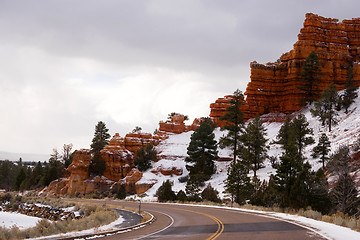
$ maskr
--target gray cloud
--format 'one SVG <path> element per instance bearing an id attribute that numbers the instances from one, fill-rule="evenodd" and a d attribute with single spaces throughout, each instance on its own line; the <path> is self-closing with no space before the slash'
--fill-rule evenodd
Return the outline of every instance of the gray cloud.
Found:
<path id="1" fill-rule="evenodd" d="M 74 143 L 76 148 L 88 147 L 92 137 L 94 126 L 99 119 L 107 122 L 112 134 L 116 132 L 124 134 L 138 124 L 148 131 L 155 129 L 158 121 L 165 118 L 168 112 L 180 111 L 193 117 L 208 115 L 210 102 L 239 88 L 244 90 L 249 79 L 249 63 L 254 60 L 261 62 L 275 61 L 295 43 L 306 12 L 313 12 L 327 17 L 346 18 L 358 17 L 359 2 L 354 0 L 337 1 L 317 0 L 293 1 L 283 0 L 279 1 L 195 0 L 170 1 L 164 0 L 140 1 L 121 1 L 117 0 L 97 1 L 93 0 L 31 1 L 1 0 L 0 5 L 0 94 L 1 98 L 0 109 L 2 116 L 0 123 L 0 135 L 4 136 L 0 142 L 0 150 L 7 151 L 47 153 L 54 147 L 61 147 L 63 143 Z"/>

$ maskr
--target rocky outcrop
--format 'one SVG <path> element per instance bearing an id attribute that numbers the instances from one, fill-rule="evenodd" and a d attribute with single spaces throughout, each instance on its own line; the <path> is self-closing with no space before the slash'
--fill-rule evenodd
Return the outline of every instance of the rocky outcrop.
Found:
<path id="1" fill-rule="evenodd" d="M 104 148 L 100 153 L 101 155 L 101 159 L 105 161 L 105 166 L 106 166 L 105 170 L 103 174 L 106 178 L 113 181 L 117 181 L 123 178 L 128 175 L 128 174 L 134 166 L 133 153 L 127 149 L 124 144 L 123 145 L 124 141 L 117 132 L 114 137 L 109 141 L 109 145 Z"/>
<path id="2" fill-rule="evenodd" d="M 67 170 L 70 174 L 69 178 L 62 179 L 51 182 L 44 192 L 44 195 L 67 195 L 88 194 L 96 192 L 102 192 L 112 190 L 113 186 L 119 183 L 126 183 L 127 189 L 137 193 L 141 193 L 151 187 L 151 184 L 140 185 L 136 185 L 136 182 L 140 180 L 142 176 L 142 173 L 134 167 L 134 160 L 133 153 L 142 146 L 144 146 L 149 143 L 156 145 L 159 143 L 159 137 L 148 133 L 129 133 L 123 138 L 117 133 L 116 133 L 105 148 L 100 153 L 101 158 L 105 163 L 105 170 L 102 176 L 91 178 L 89 173 L 89 169 L 91 161 L 91 153 L 89 149 L 82 149 L 75 152 L 73 159 L 73 161 Z"/>
<path id="3" fill-rule="evenodd" d="M 245 92 L 246 100 L 242 108 L 245 120 L 251 118 L 258 114 L 262 114 L 272 112 L 279 112 L 287 114 L 300 110 L 303 105 L 302 102 L 303 94 L 298 88 L 301 84 L 300 80 L 301 76 L 302 67 L 305 60 L 312 51 L 316 52 L 319 58 L 320 66 L 322 73 L 320 77 L 321 81 L 319 88 L 320 94 L 332 81 L 336 84 L 339 90 L 344 88 L 344 84 L 347 77 L 348 67 L 353 63 L 354 82 L 360 86 L 360 18 L 355 18 L 351 20 L 344 20 L 340 23 L 338 19 L 326 18 L 311 13 L 307 13 L 304 25 L 292 50 L 282 55 L 279 60 L 273 63 L 261 64 L 254 61 L 250 64 L 251 72 L 250 81 Z M 217 122 L 226 108 L 224 99 L 219 99 L 210 106 L 211 110 L 210 116 Z"/>
<path id="4" fill-rule="evenodd" d="M 70 165 L 67 170 L 70 172 L 70 176 L 68 181 L 68 185 L 67 194 L 74 195 L 78 193 L 81 194 L 85 194 L 91 192 L 91 191 L 87 185 L 89 185 L 84 181 L 86 180 L 90 177 L 89 172 L 89 168 L 91 161 L 91 153 L 89 149 L 82 149 L 75 152 L 72 163 Z M 57 194 L 61 194 L 60 192 L 56 192 Z"/>
<path id="5" fill-rule="evenodd" d="M 119 185 L 124 185 L 125 187 L 126 192 L 131 193 L 141 194 L 145 192 L 152 187 L 155 183 L 138 183 L 139 179 L 140 181 L 143 175 L 144 174 L 137 169 L 135 168 L 131 170 L 131 172 L 125 178 L 118 181 L 117 183 L 117 187 L 121 186 Z"/>
<path id="6" fill-rule="evenodd" d="M 160 121 L 159 124 L 159 130 L 157 133 L 162 139 L 165 135 L 165 139 L 168 133 L 172 133 L 179 134 L 184 132 L 193 131 L 199 126 L 201 122 L 201 118 L 195 118 L 192 124 L 190 125 L 185 125 L 184 120 L 185 122 L 185 116 L 181 114 L 175 114 L 171 119 L 171 120 L 166 122 Z"/>
<path id="7" fill-rule="evenodd" d="M 170 176 L 175 175 L 179 176 L 183 174 L 183 170 L 184 169 L 180 168 L 174 166 L 172 167 L 168 168 L 160 167 L 156 168 L 158 169 L 153 169 L 151 172 L 155 174 L 161 173 L 162 175 L 166 176 Z"/>
<path id="8" fill-rule="evenodd" d="M 220 117 L 224 115 L 226 111 L 226 108 L 230 106 L 229 101 L 232 97 L 231 95 L 228 95 L 223 98 L 219 98 L 214 102 L 216 103 L 211 103 L 210 106 L 211 111 L 210 112 L 210 116 L 219 128 L 225 125 L 225 121 L 221 120 L 220 121 Z"/>

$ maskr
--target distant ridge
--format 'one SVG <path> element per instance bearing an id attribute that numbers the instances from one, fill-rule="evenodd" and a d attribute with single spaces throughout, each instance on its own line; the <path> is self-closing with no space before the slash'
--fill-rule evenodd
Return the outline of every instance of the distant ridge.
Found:
<path id="1" fill-rule="evenodd" d="M 40 161 L 42 162 L 47 161 L 50 157 L 50 155 L 44 154 L 23 153 L 14 153 L 2 151 L 0 151 L 0 160 L 3 160 L 18 161 L 21 157 L 23 162 L 30 162 L 34 161 L 36 162 Z"/>

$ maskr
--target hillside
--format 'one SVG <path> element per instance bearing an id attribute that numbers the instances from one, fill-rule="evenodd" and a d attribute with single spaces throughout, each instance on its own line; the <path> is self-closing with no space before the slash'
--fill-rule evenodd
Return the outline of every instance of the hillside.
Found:
<path id="1" fill-rule="evenodd" d="M 187 147 L 190 141 L 192 131 L 179 134 L 171 134 L 168 139 L 161 141 L 157 148 L 162 159 L 153 164 L 152 168 L 144 173 L 143 178 L 137 183 L 155 183 L 145 194 L 144 200 L 153 200 L 155 192 L 159 188 L 163 181 L 170 180 L 174 183 L 173 190 L 177 192 L 181 190 L 185 190 L 186 183 L 180 183 L 179 178 L 187 175 L 186 164 L 185 159 L 187 155 Z M 327 127 L 323 127 L 319 121 L 310 114 L 310 106 L 306 106 L 300 111 L 293 114 L 294 115 L 301 113 L 305 115 L 314 133 L 315 143 L 304 148 L 304 155 L 312 166 L 313 170 L 318 170 L 321 166 L 318 160 L 311 157 L 312 150 L 322 133 L 326 133 L 331 141 L 331 151 L 333 152 L 340 146 L 346 144 L 352 145 L 355 140 L 359 137 L 360 129 L 360 98 L 357 98 L 350 108 L 346 115 L 343 110 L 339 112 L 338 125 L 334 126 L 333 130 L 329 133 Z M 219 194 L 222 198 L 227 197 L 223 194 L 224 188 L 224 181 L 227 176 L 227 169 L 230 163 L 229 161 L 216 161 L 217 171 L 206 184 L 210 183 L 213 187 L 219 191 Z M 265 122 L 264 125 L 267 131 L 268 144 L 274 141 L 283 122 Z M 258 177 L 262 180 L 267 180 L 271 174 L 275 174 L 275 169 L 271 167 L 270 160 L 265 160 L 265 168 L 260 169 L 257 173 Z M 174 167 L 183 171 L 182 176 L 173 175 L 165 176 L 157 171 L 157 169 L 172 169 Z M 278 157 L 282 154 L 279 144 L 270 144 L 269 155 Z M 219 149 L 219 156 L 222 158 L 231 158 L 231 153 L 230 149 Z M 284 119 L 284 115 L 271 113 L 261 117 L 264 119 L 275 119 L 277 118 Z M 217 140 L 225 134 L 218 127 L 214 132 Z M 254 175 L 250 171 L 249 176 Z"/>

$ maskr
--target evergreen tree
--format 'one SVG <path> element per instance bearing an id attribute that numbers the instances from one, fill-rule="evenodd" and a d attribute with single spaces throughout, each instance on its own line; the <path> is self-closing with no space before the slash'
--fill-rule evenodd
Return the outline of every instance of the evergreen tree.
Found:
<path id="1" fill-rule="evenodd" d="M 256 171 L 263 167 L 263 161 L 268 157 L 267 153 L 268 147 L 266 144 L 267 140 L 265 137 L 266 135 L 266 131 L 258 114 L 253 121 L 248 124 L 240 138 L 241 146 L 239 154 L 241 159 L 243 159 L 246 163 L 250 165 L 254 173 L 254 177 L 256 178 Z"/>
<path id="2" fill-rule="evenodd" d="M 214 160 L 218 159 L 217 150 L 217 146 L 214 133 L 214 126 L 210 118 L 205 118 L 203 122 L 194 132 L 191 136 L 191 140 L 187 149 L 188 157 L 184 160 L 188 163 L 186 167 L 189 171 L 190 178 L 195 175 L 198 181 L 199 179 L 201 186 L 205 180 L 206 181 L 210 179 L 211 175 L 215 173 L 216 169 L 214 162 Z"/>
<path id="3" fill-rule="evenodd" d="M 156 192 L 156 196 L 157 196 L 159 201 L 161 202 L 170 201 L 174 201 L 176 200 L 176 196 L 174 191 L 172 189 L 172 183 L 169 181 L 171 180 L 168 180 L 164 182 L 163 183 L 158 189 Z"/>
<path id="4" fill-rule="evenodd" d="M 291 129 L 293 133 L 294 139 L 298 150 L 298 154 L 302 157 L 302 152 L 304 147 L 315 142 L 311 135 L 313 134 L 313 130 L 310 128 L 306 118 L 303 114 L 298 114 L 297 117 L 292 120 L 291 125 Z"/>
<path id="5" fill-rule="evenodd" d="M 15 163 L 8 160 L 3 160 L 5 161 L 0 161 L 0 185 L 1 189 L 4 189 L 8 191 L 14 188 L 15 181 L 18 174 L 18 168 L 15 164 Z"/>
<path id="6" fill-rule="evenodd" d="M 322 167 L 325 168 L 325 162 L 329 159 L 328 155 L 330 151 L 330 142 L 326 134 L 324 132 L 320 137 L 318 145 L 313 148 L 313 152 L 312 157 L 316 158 L 320 156 L 320 162 L 322 163 Z"/>
<path id="7" fill-rule="evenodd" d="M 320 118 L 322 125 L 328 125 L 329 129 L 330 133 L 331 132 L 332 126 L 337 123 L 337 115 L 336 106 L 339 99 L 336 86 L 334 83 L 331 83 L 324 91 L 321 97 L 315 104 L 315 108 L 310 110 L 314 117 L 315 116 Z"/>
<path id="8" fill-rule="evenodd" d="M 156 160 L 157 156 L 157 152 L 153 145 L 150 143 L 148 143 L 145 147 L 143 146 L 135 152 L 135 159 L 134 163 L 140 171 L 145 171 L 151 168 L 152 162 Z"/>
<path id="9" fill-rule="evenodd" d="M 188 181 L 186 185 L 185 189 L 187 196 L 187 200 L 192 201 L 198 202 L 201 201 L 200 192 L 200 188 L 204 185 L 203 178 L 202 176 L 198 175 L 192 175 Z"/>
<path id="10" fill-rule="evenodd" d="M 247 176 L 248 172 L 248 168 L 241 161 L 237 160 L 235 162 L 233 161 L 230 165 L 228 169 L 227 175 L 227 179 L 225 181 L 225 192 L 230 194 L 232 202 L 236 202 L 240 204 L 244 204 L 245 200 L 249 199 L 253 191 L 253 186 L 251 185 L 250 178 Z"/>
<path id="11" fill-rule="evenodd" d="M 313 50 L 306 59 L 302 68 L 301 80 L 302 84 L 299 88 L 303 93 L 304 97 L 303 101 L 306 102 L 310 103 L 310 104 L 317 99 L 319 95 L 319 91 L 318 86 L 320 81 L 319 76 L 321 73 L 318 56 L 317 55 Z"/>
<path id="12" fill-rule="evenodd" d="M 280 163 L 276 167 L 275 184 L 277 185 L 278 191 L 281 196 L 281 206 L 285 207 L 292 206 L 290 197 L 294 195 L 292 191 L 297 177 L 302 169 L 302 159 L 298 152 L 298 150 L 294 142 L 287 145 L 285 151 L 280 158 Z"/>
<path id="13" fill-rule="evenodd" d="M 234 163 L 238 154 L 238 141 L 240 137 L 244 122 L 243 118 L 243 114 L 240 108 L 243 102 L 244 97 L 241 91 L 237 89 L 233 94 L 232 98 L 229 101 L 230 106 L 226 108 L 225 114 L 219 119 L 225 122 L 225 126 L 220 129 L 223 130 L 227 130 L 228 132 L 226 136 L 220 138 L 220 147 L 223 148 L 228 147 L 232 147 L 233 151 L 233 159 Z"/>
<path id="14" fill-rule="evenodd" d="M 59 179 L 63 175 L 64 171 L 64 166 L 58 159 L 57 161 L 52 158 L 49 159 L 49 164 L 45 171 L 44 181 L 44 185 L 46 186 L 50 184 L 53 180 Z"/>
<path id="15" fill-rule="evenodd" d="M 14 185 L 15 190 L 20 190 L 20 187 L 23 182 L 26 178 L 27 177 L 26 174 L 26 170 L 25 172 L 26 167 L 24 166 L 20 166 L 20 168 L 16 178 L 15 185 L 15 187 Z"/>
<path id="16" fill-rule="evenodd" d="M 126 191 L 125 186 L 123 183 L 121 186 L 120 184 L 120 187 L 117 193 L 116 194 L 116 198 L 121 199 L 125 199 L 127 195 Z"/>
<path id="17" fill-rule="evenodd" d="M 202 191 L 201 196 L 203 200 L 205 200 L 213 202 L 220 203 L 221 201 L 218 195 L 218 191 L 214 189 L 211 185 L 212 184 L 208 184 L 206 188 Z"/>
<path id="18" fill-rule="evenodd" d="M 314 184 L 314 179 L 315 175 L 313 171 L 311 171 L 311 166 L 308 162 L 302 163 L 302 161 L 299 161 L 299 167 L 298 171 L 295 176 L 295 180 L 291 186 L 290 195 L 288 196 L 289 200 L 289 205 L 288 206 L 296 209 L 308 207 L 310 203 L 310 194 Z"/>
<path id="19" fill-rule="evenodd" d="M 345 83 L 345 89 L 344 94 L 342 98 L 342 104 L 345 109 L 346 114 L 347 113 L 350 106 L 355 100 L 358 96 L 357 91 L 358 87 L 354 84 L 353 77 L 353 68 L 352 64 L 351 64 L 348 69 L 348 75 L 347 79 Z"/>
<path id="20" fill-rule="evenodd" d="M 285 122 L 284 122 L 279 131 L 276 137 L 277 139 L 278 140 L 274 142 L 277 144 L 280 144 L 283 150 L 287 151 L 289 145 L 293 143 L 294 141 L 293 135 L 291 131 L 292 131 L 291 126 L 291 121 L 289 117 L 288 116 Z"/>
<path id="21" fill-rule="evenodd" d="M 328 214 L 330 211 L 332 207 L 331 200 L 329 195 L 329 191 L 328 182 L 326 178 L 325 174 L 322 168 L 320 168 L 316 173 L 314 177 L 314 181 L 311 189 L 309 193 L 308 193 L 310 197 L 309 202 L 309 204 L 313 210 L 321 212 L 323 214 Z"/>
<path id="22" fill-rule="evenodd" d="M 90 173 L 96 175 L 102 175 L 106 167 L 103 159 L 101 159 L 100 151 L 106 146 L 108 145 L 109 141 L 110 135 L 107 128 L 105 123 L 101 121 L 99 121 L 95 128 L 94 138 L 92 139 L 91 150 L 92 156 L 92 160 L 90 166 Z"/>
<path id="23" fill-rule="evenodd" d="M 187 201 L 187 197 L 185 192 L 182 190 L 181 190 L 177 193 L 176 198 L 177 200 L 183 202 Z"/>

